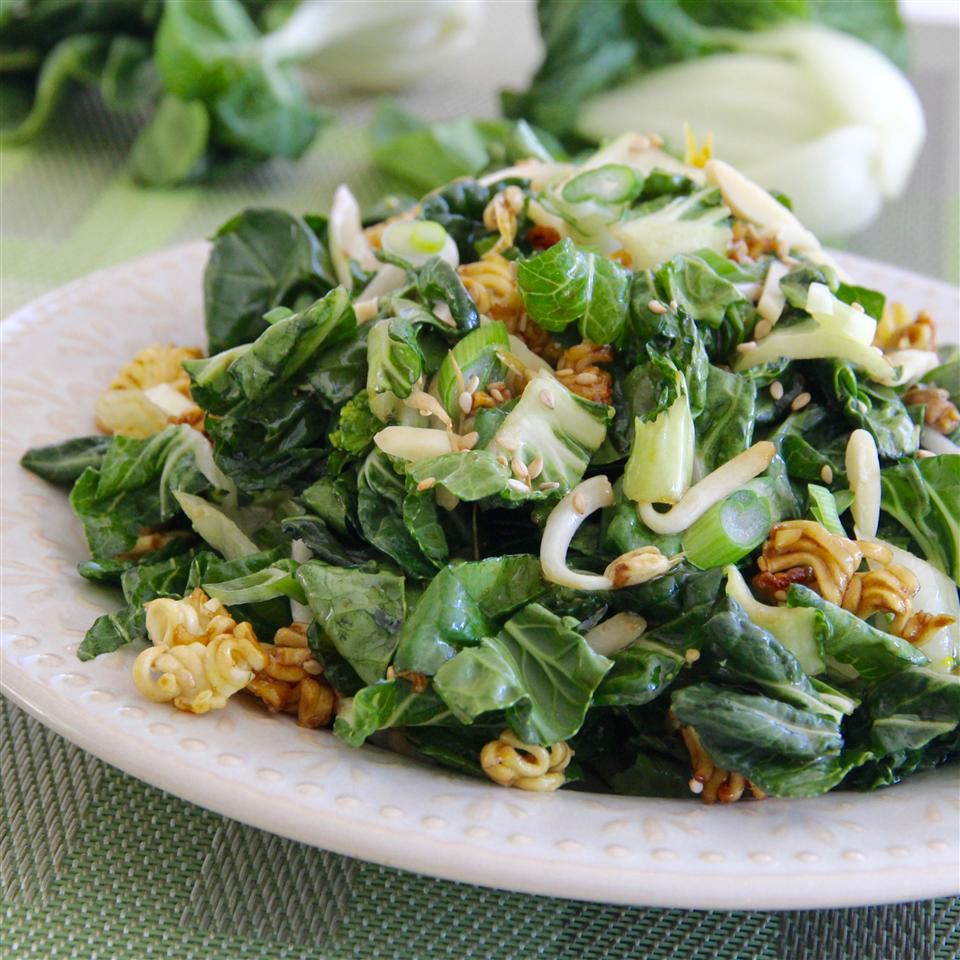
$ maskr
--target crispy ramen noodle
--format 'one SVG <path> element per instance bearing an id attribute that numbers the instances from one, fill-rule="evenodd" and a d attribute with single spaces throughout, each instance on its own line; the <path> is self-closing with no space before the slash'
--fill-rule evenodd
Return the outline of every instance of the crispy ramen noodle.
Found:
<path id="1" fill-rule="evenodd" d="M 489 253 L 479 260 L 459 267 L 458 274 L 480 313 L 504 323 L 509 333 L 516 335 L 535 353 L 550 362 L 556 361 L 562 349 L 545 330 L 527 316 L 518 288 L 516 263 L 498 254 Z"/>
<path id="2" fill-rule="evenodd" d="M 951 434 L 960 424 L 960 413 L 950 398 L 950 394 L 945 389 L 916 385 L 905 392 L 902 398 L 904 404 L 908 406 L 921 405 L 925 406 L 924 417 L 924 424 L 945 435 Z"/>
<path id="3" fill-rule="evenodd" d="M 612 403 L 613 395 L 613 379 L 609 372 L 600 368 L 599 364 L 607 364 L 614 361 L 613 349 L 609 346 L 598 346 L 587 339 L 564 351 L 557 363 L 557 378 L 570 391 L 590 401 L 606 404 Z"/>
<path id="4" fill-rule="evenodd" d="M 574 753 L 565 742 L 554 743 L 549 748 L 524 743 L 510 729 L 502 731 L 498 739 L 485 744 L 480 753 L 481 767 L 489 778 L 500 785 L 536 792 L 551 792 L 562 786 L 565 781 L 564 772 Z"/>
<path id="5" fill-rule="evenodd" d="M 202 351 L 197 348 L 187 348 L 156 344 L 143 350 L 121 369 L 108 388 L 98 397 L 96 405 L 96 420 L 98 428 L 103 432 L 142 439 L 160 431 L 170 424 L 186 423 L 196 427 L 202 422 L 203 412 L 192 400 L 189 377 L 182 367 L 182 361 L 202 357 Z"/>
<path id="6" fill-rule="evenodd" d="M 955 622 L 953 616 L 912 610 L 912 600 L 920 591 L 919 581 L 911 570 L 892 561 L 890 550 L 883 545 L 868 541 L 853 541 L 830 532 L 815 521 L 795 520 L 776 525 L 771 531 L 758 562 L 761 572 L 754 580 L 754 585 L 780 602 L 786 601 L 786 591 L 790 583 L 804 583 L 823 597 L 864 620 L 876 614 L 891 615 L 890 632 L 914 644 L 921 644 L 940 629 Z M 865 556 L 874 566 L 865 572 L 858 569 Z"/>
<path id="7" fill-rule="evenodd" d="M 488 229 L 499 233 L 498 239 L 487 255 L 496 255 L 512 246 L 515 241 L 519 217 L 524 208 L 525 202 L 523 191 L 517 185 L 511 185 L 496 194 L 483 210 L 483 224 Z"/>
<path id="8" fill-rule="evenodd" d="M 273 710 L 294 713 L 300 726 L 314 728 L 331 723 L 336 695 L 328 683 L 319 676 L 322 670 L 308 648 L 305 624 L 295 624 L 276 632 L 273 645 L 260 645 L 250 623 L 237 623 L 220 601 L 208 597 L 199 587 L 183 600 L 162 598 L 146 603 L 147 631 L 153 645 L 138 656 L 133 667 L 133 681 L 143 696 L 155 702 L 171 702 L 179 710 L 200 714 L 224 707 L 231 696 L 246 689 Z"/>
<path id="9" fill-rule="evenodd" d="M 786 600 L 786 585 L 790 582 L 803 582 L 813 587 L 825 600 L 840 605 L 850 579 L 859 567 L 864 553 L 855 542 L 831 533 L 818 522 L 807 520 L 790 520 L 773 526 L 757 563 L 761 573 L 754 581 L 758 589 L 771 593 L 775 599 L 782 602 Z M 778 575 L 790 571 L 790 580 L 778 579 Z M 799 577 L 794 571 L 803 571 Z"/>
<path id="10" fill-rule="evenodd" d="M 737 802 L 748 788 L 755 799 L 765 799 L 766 794 L 741 774 L 717 767 L 709 754 L 704 748 L 694 727 L 686 725 L 680 725 L 680 734 L 691 760 L 692 774 L 690 785 L 691 791 L 700 795 L 706 804 Z"/>
<path id="11" fill-rule="evenodd" d="M 916 349 L 931 351 L 936 348 L 936 329 L 933 319 L 927 311 L 921 310 L 914 317 L 902 303 L 894 303 L 885 306 L 875 334 L 874 345 L 887 350 Z"/>

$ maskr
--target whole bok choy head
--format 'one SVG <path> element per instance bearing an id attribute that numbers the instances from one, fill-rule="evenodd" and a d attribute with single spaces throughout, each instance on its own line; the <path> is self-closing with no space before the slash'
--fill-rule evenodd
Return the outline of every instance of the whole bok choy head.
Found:
<path id="1" fill-rule="evenodd" d="M 548 52 L 528 91 L 503 95 L 507 114 L 526 117 L 554 134 L 597 142 L 638 126 L 664 136 L 673 148 L 683 148 L 685 123 L 702 136 L 710 132 L 719 154 L 755 181 L 775 185 L 791 197 L 802 220 L 815 232 L 831 239 L 861 230 L 877 216 L 884 202 L 902 193 L 926 134 L 922 109 L 910 84 L 886 55 L 901 61 L 904 33 L 894 3 L 877 0 L 835 5 L 817 0 L 757 4 L 736 0 L 722 5 L 671 0 L 638 8 L 618 0 L 600 6 L 583 0 L 539 0 L 538 13 Z"/>
<path id="2" fill-rule="evenodd" d="M 457 52 L 468 38 L 478 9 L 474 0 L 355 0 L 347 4 L 330 0 L 136 0 L 21 0 L 0 6 L 0 65 L 9 94 L 0 106 L 1 139 L 19 144 L 35 137 L 52 121 L 59 102 L 71 86 L 95 87 L 112 113 L 151 110 L 151 117 L 134 145 L 130 168 L 139 182 L 163 186 L 213 177 L 278 156 L 296 160 L 309 148 L 326 117 L 309 102 L 301 80 L 300 65 L 340 82 L 370 90 L 394 90 L 428 72 Z"/>

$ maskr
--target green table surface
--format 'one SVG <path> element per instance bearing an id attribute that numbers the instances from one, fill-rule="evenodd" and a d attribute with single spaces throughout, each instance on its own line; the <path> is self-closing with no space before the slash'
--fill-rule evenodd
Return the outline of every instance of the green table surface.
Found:
<path id="1" fill-rule="evenodd" d="M 5 701 L 0 712 L 0 958 L 315 958 L 319 960 L 394 958 L 614 960 L 621 958 L 763 958 L 773 960 L 951 960 L 960 956 L 960 898 L 872 908 L 789 913 L 707 912 L 620 907 L 509 893 L 427 878 L 321 851 L 233 822 L 145 785 L 72 746 Z M 271 205 L 301 211 L 324 209 L 336 185 L 345 179 L 366 202 L 386 185 L 367 160 L 365 128 L 370 104 L 341 98 L 341 125 L 328 129 L 301 165 L 276 164 L 243 179 L 174 191 L 143 191 L 128 181 L 123 160 L 137 123 L 109 121 L 93 100 L 74 101 L 53 130 L 31 148 L 0 151 L 0 316 L 68 280 L 113 263 L 207 234 L 244 205 Z M 454 78 L 440 107 L 429 87 L 407 97 L 412 106 L 433 115 L 453 114 L 457 108 L 490 113 L 492 96 Z M 489 48 L 483 55 L 493 64 L 497 51 Z M 927 272 L 945 273 L 932 261 Z"/>

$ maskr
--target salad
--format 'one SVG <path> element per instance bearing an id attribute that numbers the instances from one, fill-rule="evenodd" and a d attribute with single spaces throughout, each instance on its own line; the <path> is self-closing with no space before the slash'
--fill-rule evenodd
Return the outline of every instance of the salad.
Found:
<path id="1" fill-rule="evenodd" d="M 207 347 L 154 345 L 134 356 L 96 402 L 98 433 L 26 452 L 24 467 L 66 486 L 91 550 L 79 573 L 122 589 L 123 607 L 94 621 L 78 650 L 84 660 L 136 644 L 133 682 L 145 698 L 202 715 L 243 694 L 357 747 L 368 740 L 509 787 L 546 792 L 560 787 L 720 801 L 876 788 L 953 759 L 960 751 L 960 447 L 960 359 L 954 347 L 937 353 L 934 324 L 848 278 L 781 196 L 767 192 L 691 138 L 683 162 L 664 151 L 657 137 L 621 136 L 579 164 L 556 160 L 541 143 L 534 159 L 438 188 L 409 208 L 388 200 L 366 219 L 348 188 L 338 188 L 328 217 L 247 209 L 216 234 L 204 281 Z"/>

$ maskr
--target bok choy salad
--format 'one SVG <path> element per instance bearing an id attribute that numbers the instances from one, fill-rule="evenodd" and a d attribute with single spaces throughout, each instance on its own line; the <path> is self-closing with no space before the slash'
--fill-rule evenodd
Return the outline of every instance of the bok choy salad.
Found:
<path id="1" fill-rule="evenodd" d="M 960 360 L 954 347 L 937 353 L 934 322 L 855 284 L 792 213 L 789 205 L 691 141 L 683 162 L 665 152 L 656 137 L 625 135 L 576 166 L 541 150 L 535 159 L 436 189 L 409 210 L 386 205 L 365 221 L 351 192 L 340 186 L 328 217 L 252 208 L 225 224 L 215 238 L 204 278 L 207 350 L 156 344 L 132 358 L 97 402 L 98 434 L 28 451 L 22 464 L 46 480 L 66 485 L 91 549 L 79 573 L 122 589 L 124 606 L 92 624 L 78 652 L 86 660 L 135 643 L 134 683 L 145 698 L 198 714 L 220 709 L 241 692 L 358 747 L 368 740 L 510 787 L 544 792 L 561 787 L 728 802 L 747 797 L 818 795 L 835 788 L 873 789 L 951 760 L 960 750 L 958 647 L 960 556 Z"/>

